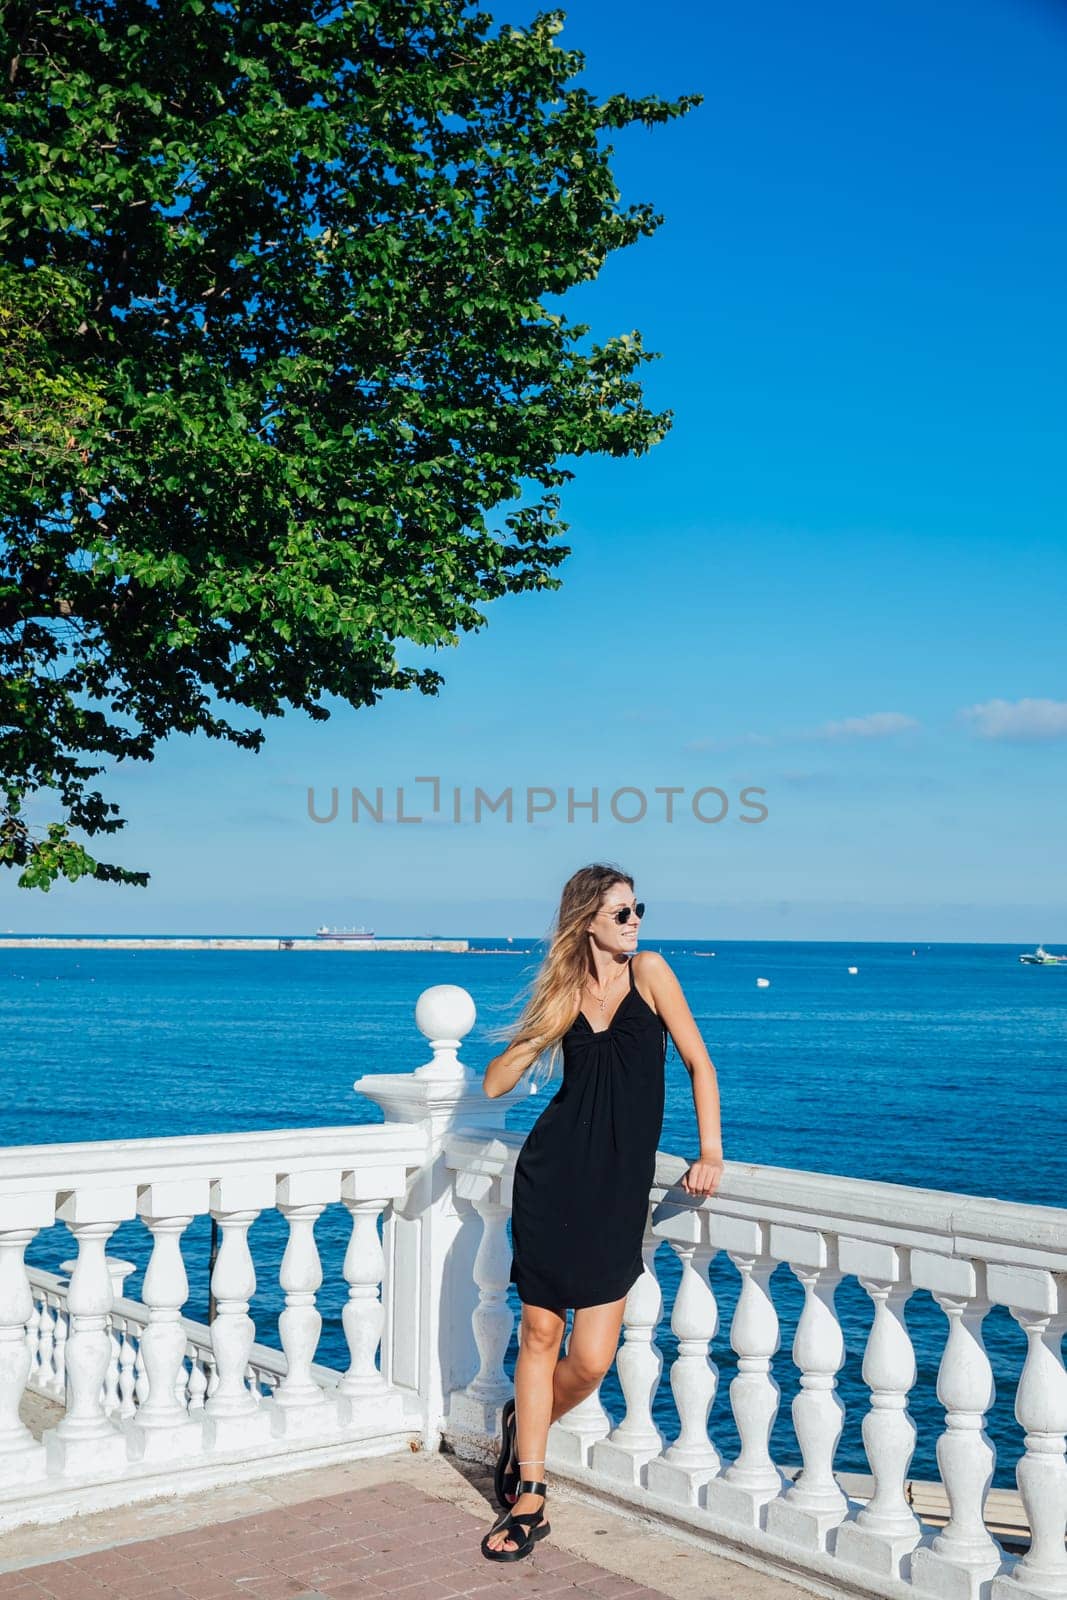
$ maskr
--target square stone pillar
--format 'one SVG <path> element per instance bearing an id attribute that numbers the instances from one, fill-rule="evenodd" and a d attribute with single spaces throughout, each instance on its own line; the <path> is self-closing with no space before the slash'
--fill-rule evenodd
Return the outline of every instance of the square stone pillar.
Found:
<path id="1" fill-rule="evenodd" d="M 416 1006 L 416 1024 L 432 1045 L 432 1059 L 411 1073 L 365 1075 L 353 1087 L 382 1107 L 386 1121 L 417 1125 L 426 1131 L 427 1151 L 424 1166 L 409 1175 L 406 1192 L 395 1200 L 383 1222 L 384 1275 L 382 1288 L 384 1315 L 381 1360 L 383 1379 L 413 1397 L 421 1415 L 424 1448 L 439 1450 L 450 1392 L 468 1381 L 479 1365 L 471 1320 L 479 1298 L 472 1265 L 481 1235 L 481 1220 L 470 1204 L 457 1205 L 452 1173 L 444 1166 L 444 1137 L 460 1129 L 491 1136 L 503 1128 L 507 1107 L 525 1091 L 490 1099 L 484 1092 L 480 1073 L 462 1064 L 457 1053 L 462 1040 L 475 1024 L 476 1010 L 472 997 L 460 986 L 444 984 L 422 991 Z"/>

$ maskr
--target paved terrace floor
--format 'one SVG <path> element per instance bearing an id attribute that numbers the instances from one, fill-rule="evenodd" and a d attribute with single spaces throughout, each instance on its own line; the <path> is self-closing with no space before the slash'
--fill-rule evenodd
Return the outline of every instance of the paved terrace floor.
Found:
<path id="1" fill-rule="evenodd" d="M 799 1600 L 807 1592 L 661 1531 L 652 1519 L 609 1512 L 549 1482 L 548 1514 L 552 1529 L 530 1556 L 516 1563 L 490 1563 L 480 1554 L 479 1541 L 497 1515 L 487 1469 L 443 1454 L 414 1453 L 366 1459 L 68 1520 L 51 1527 L 25 1528 L 0 1535 L 0 1597 L 34 1600 L 353 1600 L 450 1600 L 460 1596 L 587 1597 L 602 1600 Z"/>

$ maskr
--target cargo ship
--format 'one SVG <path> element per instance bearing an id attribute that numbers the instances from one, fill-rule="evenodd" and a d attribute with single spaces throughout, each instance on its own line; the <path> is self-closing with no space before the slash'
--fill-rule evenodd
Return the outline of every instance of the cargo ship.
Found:
<path id="1" fill-rule="evenodd" d="M 360 927 L 355 929 L 345 928 L 331 928 L 324 925 L 317 929 L 315 935 L 316 939 L 347 942 L 369 940 L 375 937 L 374 931 Z"/>

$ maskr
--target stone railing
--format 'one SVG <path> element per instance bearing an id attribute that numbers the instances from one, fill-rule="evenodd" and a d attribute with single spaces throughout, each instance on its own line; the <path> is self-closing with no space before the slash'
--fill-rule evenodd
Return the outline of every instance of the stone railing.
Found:
<path id="1" fill-rule="evenodd" d="M 109 1314 L 110 1355 L 100 1394 L 105 1415 L 131 1418 L 148 1397 L 150 1383 L 141 1338 L 149 1324 L 149 1309 L 142 1303 L 121 1297 L 121 1282 L 134 1269 L 134 1263 L 106 1256 L 114 1296 Z M 26 1388 L 31 1392 L 67 1405 L 66 1347 L 70 1326 L 68 1300 L 69 1278 L 31 1267 L 28 1273 L 34 1309 L 25 1329 L 30 1356 Z M 177 1371 L 175 1391 L 179 1404 L 195 1413 L 218 1388 L 219 1370 L 214 1356 L 211 1327 L 182 1316 L 180 1323 L 186 1337 L 185 1353 Z M 287 1372 L 286 1354 L 266 1345 L 253 1342 L 243 1380 L 255 1402 L 274 1392 Z M 335 1369 L 312 1362 L 311 1373 L 323 1389 L 336 1388 L 343 1375 Z M 63 1265 L 73 1271 L 73 1263 Z"/>
<path id="2" fill-rule="evenodd" d="M 471 1322 L 478 1298 L 473 1269 L 478 1217 L 457 1205 L 439 1156 L 444 1133 L 459 1124 L 478 1137 L 502 1130 L 507 1101 L 489 1101 L 456 1054 L 476 1015 L 470 995 L 453 985 L 438 985 L 419 996 L 414 1019 L 432 1046 L 430 1059 L 411 1073 L 362 1078 L 357 1087 L 385 1108 L 385 1124 L 10 1148 L 0 1155 L 0 1529 L 150 1497 L 385 1451 L 440 1446 L 447 1393 L 470 1378 L 478 1363 Z M 316 1301 L 323 1277 L 314 1223 L 334 1203 L 342 1203 L 352 1219 L 342 1268 L 346 1298 L 341 1317 L 349 1362 L 343 1372 L 315 1363 L 322 1322 Z M 277 1274 L 279 1350 L 257 1342 L 249 1307 L 257 1286 L 248 1230 L 264 1210 L 278 1213 L 288 1238 Z M 190 1291 L 182 1240 L 193 1218 L 211 1213 L 222 1240 L 210 1279 L 216 1312 L 209 1328 L 182 1315 Z M 138 1218 L 148 1233 L 141 1303 L 123 1297 L 123 1280 L 133 1266 L 106 1253 L 117 1227 Z M 25 1265 L 29 1244 L 56 1222 L 66 1224 L 61 1273 Z M 62 1406 L 61 1418 L 37 1440 L 19 1413 L 26 1393 L 40 1395 Z"/>
<path id="3" fill-rule="evenodd" d="M 508 1283 L 510 1183 L 521 1135 L 504 1129 L 506 1107 L 526 1090 L 491 1101 L 457 1053 L 476 1016 L 469 994 L 443 984 L 421 994 L 414 1014 L 433 1056 L 414 1072 L 361 1077 L 355 1087 L 384 1111 L 384 1125 L 15 1149 L 0 1156 L 0 1528 L 208 1483 L 415 1446 L 491 1461 L 510 1382 L 503 1366 L 515 1328 Z M 650 1200 L 644 1272 L 628 1295 L 616 1371 L 624 1409 L 613 1421 L 596 1394 L 551 1427 L 547 1468 L 582 1493 L 627 1505 L 749 1564 L 786 1574 L 818 1593 L 981 1600 L 1066 1600 L 1067 1385 L 1060 1346 L 1067 1323 L 1067 1211 L 730 1162 L 716 1197 L 698 1203 L 677 1187 L 686 1162 L 661 1153 Z M 1014 1409 L 1021 1433 L 1016 1473 L 1028 1538 L 1016 1554 L 998 1544 L 988 1517 L 995 1453 L 983 1423 L 995 1395 L 982 1322 L 992 1306 L 1007 1308 L 1025 1336 Z M 941 1529 L 918 1520 L 906 1477 L 918 1430 L 908 1409 L 917 1367 L 903 1309 L 921 1289 L 945 1316 L 936 1394 L 946 1413 L 935 1448 L 947 1509 Z M 870 1301 L 861 1438 L 870 1471 L 866 1493 L 834 1465 L 845 1414 L 838 1383 L 845 1347 L 833 1292 L 846 1277 Z M 317 1367 L 319 1262 L 313 1225 L 325 1206 L 340 1199 L 352 1215 L 345 1260 L 347 1371 Z M 284 1297 L 277 1352 L 258 1345 L 247 1307 L 256 1287 L 247 1229 L 263 1208 L 277 1208 L 289 1230 L 277 1283 Z M 769 1279 L 785 1262 L 803 1296 L 791 1352 L 800 1383 L 791 1409 L 801 1464 L 776 1462 L 770 1443 L 779 1404 L 780 1319 Z M 211 1279 L 217 1312 L 209 1329 L 181 1316 L 188 1292 L 180 1240 L 192 1217 L 207 1210 L 220 1222 L 223 1243 Z M 711 1264 L 734 1274 L 727 1337 L 737 1366 L 727 1394 L 739 1448 L 731 1457 L 707 1426 L 718 1387 L 719 1304 Z M 138 1215 L 153 1239 L 141 1304 L 123 1299 L 105 1248 L 119 1222 Z M 28 1241 L 59 1217 L 79 1246 L 69 1282 L 23 1265 Z M 19 1420 L 20 1397 L 29 1385 L 66 1404 L 64 1416 L 37 1442 Z M 668 1381 L 679 1431 L 665 1438 L 655 1396 Z M 667 1373 L 658 1338 L 666 1316 L 676 1353 Z M 674 1266 L 661 1280 L 655 1252 L 665 1245 Z"/>
<path id="4" fill-rule="evenodd" d="M 616 1370 L 625 1410 L 614 1424 L 595 1394 L 551 1426 L 546 1465 L 551 1473 L 708 1536 L 743 1559 L 838 1592 L 999 1600 L 1067 1595 L 1065 1550 L 1067 1385 L 1060 1348 L 1067 1323 L 1067 1211 L 792 1170 L 729 1163 L 716 1197 L 700 1202 L 676 1187 L 687 1163 L 661 1153 L 651 1194 L 643 1273 L 628 1294 Z M 480 1361 L 474 1377 L 449 1396 L 448 1438 L 458 1453 L 479 1456 L 499 1438 L 499 1407 L 513 1389 L 502 1367 L 514 1323 L 507 1296 L 510 1256 L 506 1230 L 518 1136 L 507 1132 L 486 1140 L 458 1131 L 444 1141 L 457 1199 L 479 1215 L 482 1231 L 474 1268 L 480 1296 L 472 1323 Z M 1006 1306 L 1027 1337 L 1014 1410 L 1024 1438 L 1015 1470 L 1030 1539 L 1021 1556 L 1009 1554 L 989 1531 L 985 1514 L 995 1455 L 983 1422 L 994 1396 L 992 1367 L 983 1343 L 982 1321 L 993 1306 Z M 948 1513 L 940 1530 L 920 1525 L 905 1490 L 917 1429 L 907 1407 L 917 1367 L 903 1309 L 915 1290 L 928 1290 L 946 1319 L 936 1391 L 946 1416 L 935 1447 Z M 846 1276 L 858 1280 L 874 1308 L 862 1368 L 870 1399 L 861 1423 L 871 1488 L 863 1499 L 846 1493 L 833 1463 L 846 1412 L 835 1383 L 845 1352 L 833 1291 Z M 769 1441 L 781 1398 L 773 1363 L 780 1346 L 779 1318 L 768 1280 L 786 1262 L 804 1291 L 791 1354 L 800 1379 L 791 1415 L 802 1463 L 788 1474 L 772 1457 Z M 741 1450 L 727 1461 L 707 1429 L 719 1377 L 712 1353 L 720 1315 L 708 1268 L 721 1252 L 737 1269 L 738 1290 L 727 1337 L 738 1362 L 728 1395 Z M 679 1279 L 668 1319 L 677 1350 L 668 1375 L 680 1431 L 668 1441 L 653 1417 L 654 1399 L 665 1376 L 656 1337 L 665 1305 L 654 1254 L 665 1241 L 676 1259 Z"/>
<path id="5" fill-rule="evenodd" d="M 160 1493 L 161 1480 L 170 1488 L 178 1468 L 185 1488 L 406 1445 L 426 1428 L 419 1400 L 384 1379 L 376 1360 L 386 1312 L 379 1295 L 385 1266 L 378 1224 L 426 1162 L 426 1136 L 417 1128 L 380 1125 L 8 1149 L 0 1159 L 0 1527 Z M 314 1365 L 322 1320 L 315 1301 L 322 1275 L 313 1224 L 334 1201 L 350 1212 L 351 1230 L 343 1268 L 348 1297 L 342 1315 L 350 1362 L 341 1374 Z M 247 1236 L 252 1222 L 266 1209 L 276 1209 L 287 1226 L 287 1241 L 277 1281 L 285 1304 L 278 1320 L 280 1352 L 257 1346 L 249 1306 L 257 1281 Z M 193 1218 L 208 1211 L 218 1221 L 222 1241 L 211 1279 L 217 1310 L 210 1330 L 181 1317 L 189 1286 L 180 1241 Z M 139 1218 L 152 1239 L 140 1305 L 115 1295 L 114 1267 L 105 1248 L 120 1222 Z M 25 1251 L 36 1232 L 63 1221 L 78 1246 L 69 1280 L 25 1267 Z M 62 1402 L 65 1412 L 38 1442 L 19 1418 L 21 1396 L 27 1387 Z"/>

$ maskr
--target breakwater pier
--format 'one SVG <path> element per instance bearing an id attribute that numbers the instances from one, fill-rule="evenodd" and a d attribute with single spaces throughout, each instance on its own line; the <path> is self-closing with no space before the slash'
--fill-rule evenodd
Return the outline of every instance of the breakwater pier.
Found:
<path id="1" fill-rule="evenodd" d="M 86 950 L 91 949 L 124 950 L 184 950 L 361 952 L 372 951 L 435 951 L 462 953 L 469 951 L 469 941 L 465 939 L 427 938 L 388 938 L 361 940 L 340 940 L 310 937 L 261 936 L 58 936 L 4 935 L 0 938 L 0 949 Z"/>

